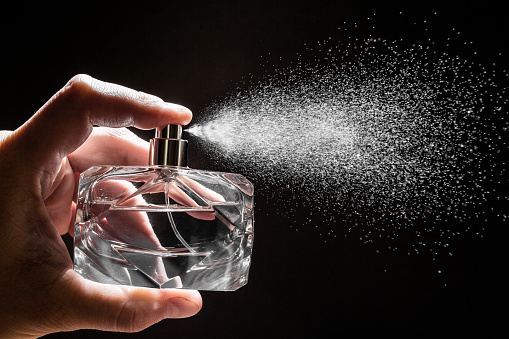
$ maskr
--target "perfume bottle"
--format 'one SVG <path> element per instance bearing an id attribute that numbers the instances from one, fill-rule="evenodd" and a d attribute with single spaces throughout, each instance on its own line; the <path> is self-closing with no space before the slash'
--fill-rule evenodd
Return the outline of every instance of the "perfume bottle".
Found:
<path id="1" fill-rule="evenodd" d="M 203 290 L 229 291 L 238 289 L 247 283 L 253 243 L 253 200 L 254 186 L 244 177 L 237 174 L 191 169 L 187 167 L 187 140 L 182 139 L 182 125 L 169 125 L 156 129 L 156 137 L 150 141 L 150 165 L 146 167 L 122 166 L 95 166 L 82 173 L 79 181 L 74 244 L 74 269 L 85 278 L 103 283 L 160 288 L 179 288 Z"/>

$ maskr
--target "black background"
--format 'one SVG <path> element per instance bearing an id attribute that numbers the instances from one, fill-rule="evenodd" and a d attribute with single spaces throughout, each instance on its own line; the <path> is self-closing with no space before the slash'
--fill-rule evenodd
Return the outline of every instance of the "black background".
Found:
<path id="1" fill-rule="evenodd" d="M 454 28 L 461 32 L 463 41 L 472 41 L 477 55 L 467 55 L 478 61 L 507 69 L 508 30 L 506 26 L 506 13 L 496 1 L 471 2 L 463 1 L 460 6 L 423 2 L 404 5 L 392 2 L 346 1 L 284 1 L 213 1 L 107 2 L 91 1 L 59 5 L 18 3 L 7 6 L 2 12 L 2 129 L 15 129 L 25 121 L 76 73 L 86 73 L 102 80 L 117 83 L 160 96 L 165 100 L 188 106 L 197 118 L 203 115 L 207 105 L 242 88 L 245 78 L 260 79 L 270 70 L 270 65 L 283 66 L 305 50 L 304 45 L 331 37 L 341 42 L 347 33 L 336 28 L 344 23 L 364 22 L 375 13 L 377 22 L 377 34 L 383 38 L 421 39 L 409 26 L 428 20 L 432 38 Z M 403 334 L 412 337 L 499 333 L 505 303 L 498 288 L 503 268 L 500 264 L 503 252 L 501 232 L 505 225 L 496 218 L 482 225 L 472 221 L 455 227 L 470 227 L 471 231 L 452 240 L 453 256 L 408 255 L 405 251 L 383 251 L 376 253 L 373 246 L 364 244 L 354 237 L 327 238 L 308 228 L 303 228 L 298 232 L 288 227 L 288 220 L 276 214 L 271 206 L 279 202 L 266 193 L 270 188 L 257 181 L 255 246 L 249 284 L 235 293 L 203 292 L 204 306 L 199 314 L 189 319 L 164 321 L 136 334 L 126 334 L 85 331 L 49 335 L 48 338 L 77 338 L 93 336 L 97 338 L 229 337 L 286 336 L 327 334 L 334 337 L 370 334 Z M 230 170 L 228 163 L 218 166 L 203 156 L 190 157 L 190 167 Z M 347 35 L 364 34 L 362 27 Z M 148 139 L 152 133 L 142 133 Z M 476 235 L 483 228 L 482 236 Z"/>

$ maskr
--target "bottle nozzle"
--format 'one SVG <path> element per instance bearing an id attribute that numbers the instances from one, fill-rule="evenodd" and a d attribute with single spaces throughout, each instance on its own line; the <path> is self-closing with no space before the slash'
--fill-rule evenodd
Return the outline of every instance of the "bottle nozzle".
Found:
<path id="1" fill-rule="evenodd" d="M 171 124 L 156 129 L 155 132 L 155 138 L 179 139 L 182 139 L 183 130 L 183 126 L 181 125 L 175 125 Z"/>
<path id="2" fill-rule="evenodd" d="M 149 165 L 158 165 L 182 167 L 187 167 L 187 140 L 182 138 L 183 130 L 183 126 L 170 124 L 156 129 L 154 138 L 150 140 L 150 150 Z"/>

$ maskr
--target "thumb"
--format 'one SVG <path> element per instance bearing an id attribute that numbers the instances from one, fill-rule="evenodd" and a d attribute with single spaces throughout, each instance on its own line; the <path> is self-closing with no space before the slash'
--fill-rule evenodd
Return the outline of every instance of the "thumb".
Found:
<path id="1" fill-rule="evenodd" d="M 182 318 L 189 317 L 199 312 L 202 306 L 202 300 L 199 291 L 174 289 L 156 289 L 102 284 L 87 280 L 83 278 L 70 269 L 62 278 L 62 284 L 66 285 L 70 296 L 67 300 L 67 310 L 65 314 L 71 319 L 65 319 L 66 323 L 71 324 L 75 327 L 68 330 L 84 328 L 112 331 L 129 332 L 135 332 L 140 331 L 166 318 Z"/>

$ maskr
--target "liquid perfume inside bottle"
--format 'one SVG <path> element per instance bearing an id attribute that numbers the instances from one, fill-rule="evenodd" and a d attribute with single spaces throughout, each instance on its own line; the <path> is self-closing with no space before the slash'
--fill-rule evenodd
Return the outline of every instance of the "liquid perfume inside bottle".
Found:
<path id="1" fill-rule="evenodd" d="M 82 173 L 79 181 L 74 244 L 74 269 L 85 278 L 102 283 L 161 288 L 179 288 L 203 290 L 229 291 L 238 289 L 247 283 L 253 243 L 253 185 L 243 176 L 236 174 L 191 169 L 187 167 L 187 140 L 182 139 L 182 125 L 169 125 L 156 130 L 156 137 L 150 141 L 150 165 L 146 167 L 123 166 L 95 166 Z"/>

